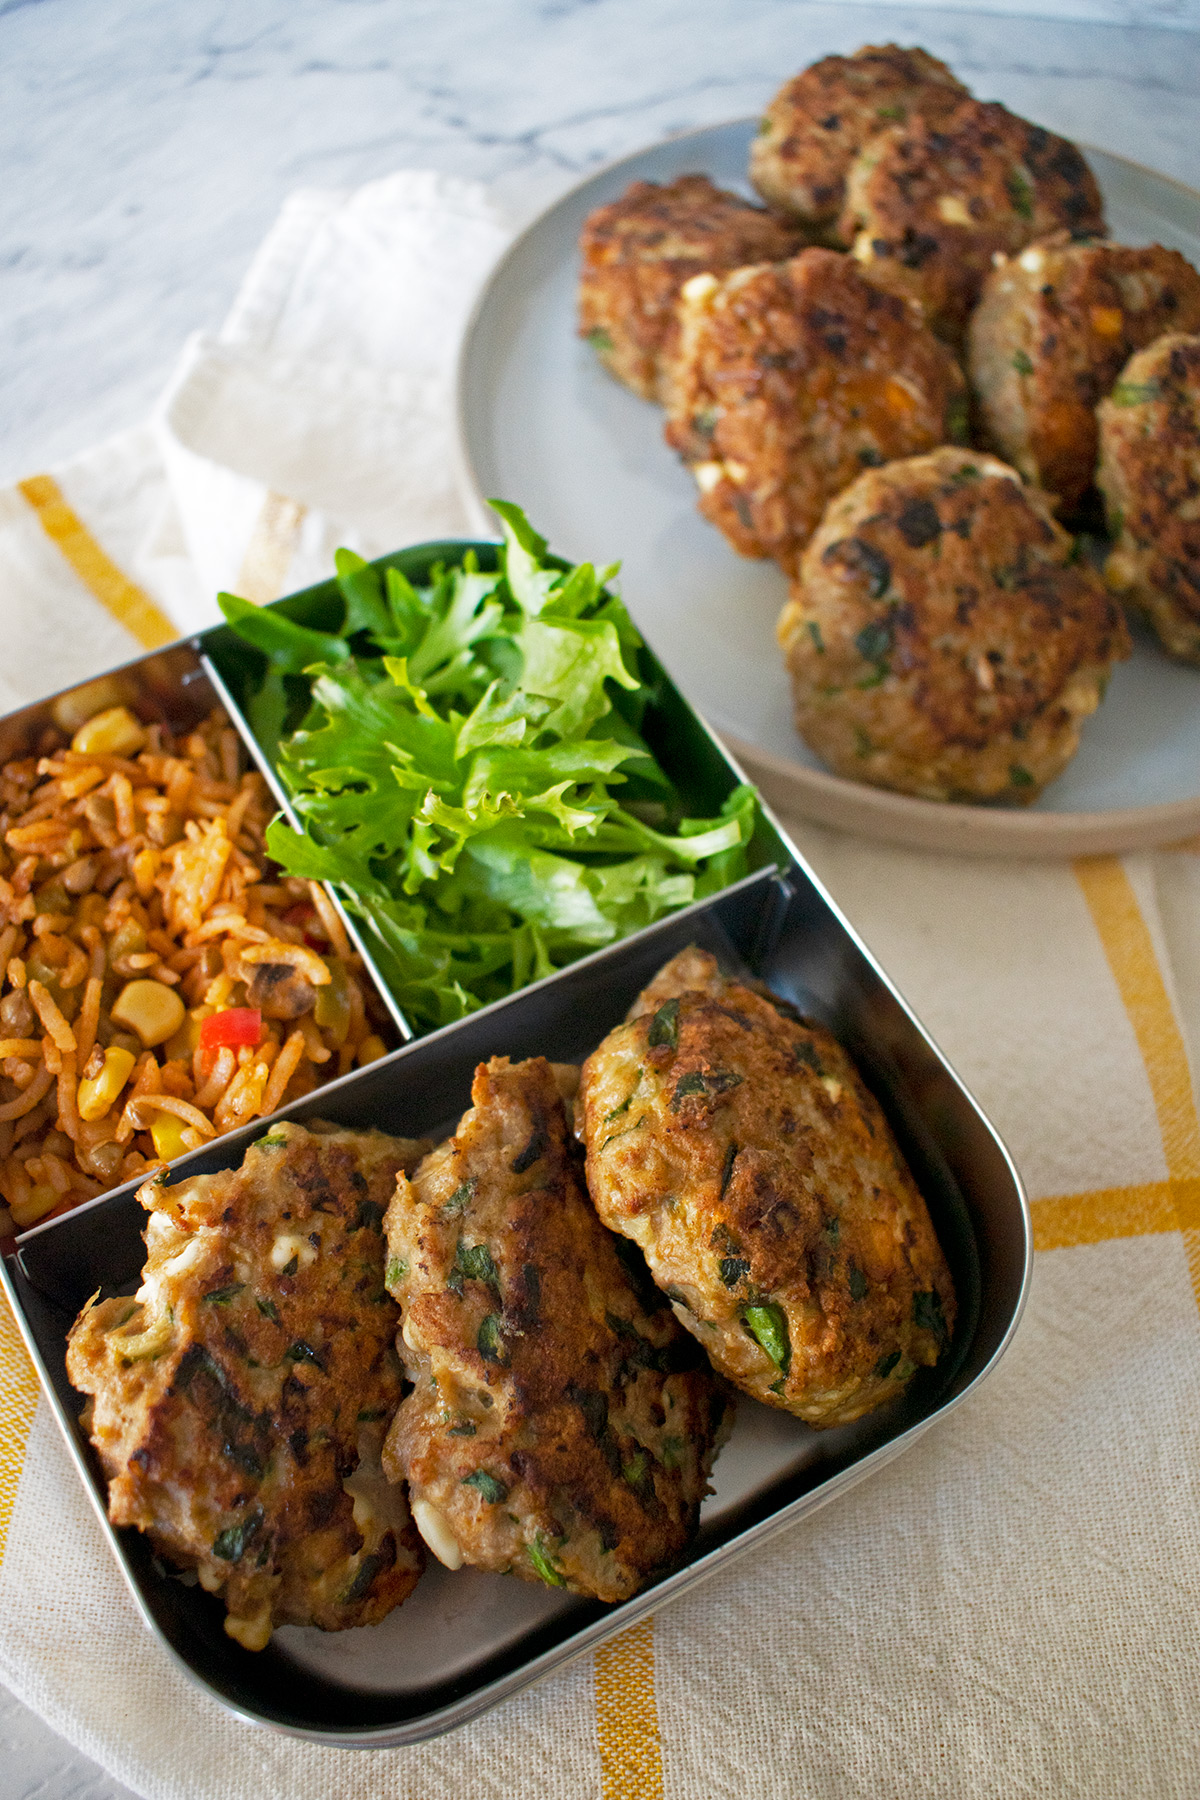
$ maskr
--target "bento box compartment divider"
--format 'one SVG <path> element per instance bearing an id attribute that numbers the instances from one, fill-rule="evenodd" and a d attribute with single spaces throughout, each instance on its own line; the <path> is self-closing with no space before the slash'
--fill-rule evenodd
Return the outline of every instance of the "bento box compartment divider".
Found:
<path id="1" fill-rule="evenodd" d="M 142 1233 L 147 1217 L 131 1187 L 118 1195 L 99 1197 L 110 1202 L 104 1208 L 78 1209 L 65 1216 L 74 1222 L 70 1232 L 49 1230 L 22 1240 L 15 1255 L 15 1263 L 29 1284 L 54 1305 L 69 1311 L 73 1317 L 92 1293 L 102 1287 L 109 1293 L 119 1292 L 132 1278 L 136 1287 L 146 1254 Z"/>
<path id="2" fill-rule="evenodd" d="M 204 649 L 204 637 L 195 641 L 202 666 L 220 703 L 227 713 L 255 766 L 261 773 L 286 820 L 296 831 L 302 831 L 303 827 L 272 764 L 258 743 L 245 716 L 216 664 Z M 412 1041 L 416 1034 L 397 1002 L 367 946 L 360 927 L 343 903 L 335 888 L 323 881 L 322 885 L 360 958 L 403 1043 Z"/>
<path id="3" fill-rule="evenodd" d="M 795 895 L 795 888 L 782 870 L 774 874 L 770 884 L 770 901 L 764 909 L 748 960 L 753 969 L 763 967 L 770 959 L 779 941 L 789 909 Z"/>
<path id="4" fill-rule="evenodd" d="M 615 964 L 621 969 L 621 980 L 633 982 L 621 1011 L 669 958 L 693 942 L 711 951 L 729 972 L 749 972 L 753 940 L 748 926 L 743 928 L 743 905 L 759 905 L 776 870 L 770 867 L 754 871 L 716 896 L 708 896 L 663 917 L 624 938 L 617 939 L 460 1018 L 422 1034 L 417 1043 L 441 1040 L 496 1018 L 505 1019 L 510 1009 L 546 990 L 566 985 L 578 993 L 588 992 L 605 978 L 594 973 Z M 732 904 L 738 947 L 716 920 L 718 908 L 725 903 Z M 626 977 L 623 966 L 635 939 L 641 953 L 636 977 Z M 481 1057 L 508 1052 L 503 1042 L 497 1051 L 481 1051 Z M 529 1055 L 542 1053 L 536 1047 L 521 1053 Z M 581 1056 L 596 1045 L 591 1041 Z M 757 910 L 745 917 L 758 918 Z"/>

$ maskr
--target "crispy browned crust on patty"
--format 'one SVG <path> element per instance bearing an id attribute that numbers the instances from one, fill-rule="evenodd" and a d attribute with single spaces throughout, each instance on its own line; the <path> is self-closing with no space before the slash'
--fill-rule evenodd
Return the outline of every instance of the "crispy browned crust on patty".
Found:
<path id="1" fill-rule="evenodd" d="M 722 278 L 704 274 L 688 283 L 680 300 L 680 340 L 669 371 L 667 439 L 691 464 L 700 489 L 699 508 L 741 555 L 774 558 L 791 573 L 827 502 L 865 468 L 918 453 L 966 431 L 966 382 L 952 354 L 929 331 L 917 306 L 872 285 L 845 254 L 810 247 L 784 263 L 740 269 Z"/>
<path id="2" fill-rule="evenodd" d="M 469 1110 L 451 1140 L 427 1157 L 411 1180 L 401 1178 L 387 1216 L 389 1284 L 404 1313 L 399 1349 L 415 1387 L 396 1414 L 383 1455 L 390 1475 L 408 1480 L 415 1521 L 438 1556 L 616 1601 L 627 1597 L 682 1553 L 694 1532 L 716 1449 L 731 1421 L 728 1397 L 643 1275 L 641 1289 L 590 1205 L 553 1071 L 541 1057 L 517 1064 L 498 1057 L 476 1071 Z"/>
<path id="3" fill-rule="evenodd" d="M 1000 262 L 988 275 L 969 327 L 971 379 L 989 445 L 1049 494 L 1063 513 L 1075 509 L 1094 480 L 1099 444 L 1096 406 L 1108 395 L 1130 356 L 1168 331 L 1190 333 L 1200 328 L 1200 274 L 1176 251 L 1157 245 L 1137 248 L 1103 242 L 1074 242 L 1060 233 Z"/>
<path id="4" fill-rule="evenodd" d="M 968 100 L 940 121 L 915 118 L 881 133 L 866 144 L 849 172 L 841 229 L 863 269 L 882 286 L 921 302 L 933 328 L 952 342 L 959 342 L 996 252 L 1014 253 L 1036 238 L 1064 229 L 1078 234 L 1103 235 L 1103 204 L 1096 181 L 1081 153 L 1067 141 L 1011 113 L 1001 105 Z"/>
<path id="5" fill-rule="evenodd" d="M 604 1222 L 636 1241 L 679 1319 L 706 1349 L 715 1367 L 753 1397 L 819 1426 L 847 1423 L 898 1394 L 920 1364 L 933 1365 L 950 1340 L 956 1315 L 953 1283 L 924 1204 L 877 1104 L 832 1034 L 747 984 L 722 978 L 713 957 L 692 948 L 661 971 L 626 1023 L 612 1031 L 584 1065 L 580 1091 L 589 1191 Z"/>
<path id="6" fill-rule="evenodd" d="M 995 457 L 945 448 L 865 474 L 831 504 L 801 563 L 778 625 L 779 640 L 791 679 L 797 730 L 830 767 L 849 778 L 939 800 L 1029 802 L 1064 768 L 1078 745 L 1081 720 L 1097 706 L 1113 663 L 1129 654 L 1129 636 L 1119 608 L 1053 518 L 1045 498 Z"/>
<path id="7" fill-rule="evenodd" d="M 645 399 L 661 399 L 665 364 L 677 336 L 676 301 L 684 282 L 705 271 L 721 272 L 747 264 L 781 259 L 791 254 L 802 240 L 798 228 L 715 186 L 706 175 L 683 175 L 669 184 L 635 181 L 621 198 L 590 213 L 580 236 L 579 334 L 588 340 L 611 373 Z"/>
<path id="8" fill-rule="evenodd" d="M 843 206 L 846 174 L 859 149 L 875 134 L 918 113 L 931 120 L 942 116 L 970 94 L 945 65 L 921 49 L 891 45 L 862 47 L 850 56 L 825 56 L 784 84 L 768 105 L 750 152 L 750 180 L 766 201 L 814 228 L 832 229 Z"/>
<path id="9" fill-rule="evenodd" d="M 1104 497 L 1109 526 L 1116 540 L 1104 571 L 1110 586 L 1129 605 L 1146 617 L 1171 655 L 1200 665 L 1200 336 L 1171 333 L 1132 357 L 1099 410 L 1101 454 L 1097 480 Z"/>
<path id="10" fill-rule="evenodd" d="M 314 1625 L 330 1630 L 379 1621 L 406 1597 L 418 1580 L 423 1555 L 400 1490 L 388 1488 L 379 1463 L 384 1431 L 400 1399 L 402 1376 L 392 1347 L 398 1311 L 385 1290 L 382 1221 L 399 1169 L 413 1166 L 428 1145 L 385 1135 L 282 1123 L 248 1149 L 241 1168 L 165 1186 L 149 1181 L 138 1195 L 149 1212 L 148 1255 L 140 1297 L 89 1302 L 70 1333 L 66 1364 L 73 1385 L 93 1397 L 89 1430 L 109 1483 L 109 1515 L 115 1524 L 137 1526 L 176 1567 L 196 1570 L 204 1587 L 226 1601 L 226 1630 L 247 1648 L 260 1649 L 279 1623 Z"/>

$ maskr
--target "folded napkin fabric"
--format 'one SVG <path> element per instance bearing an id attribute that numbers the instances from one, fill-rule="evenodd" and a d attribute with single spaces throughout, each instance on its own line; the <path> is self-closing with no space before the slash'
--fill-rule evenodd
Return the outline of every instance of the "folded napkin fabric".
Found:
<path id="1" fill-rule="evenodd" d="M 0 546 L 6 643 L 0 666 L 0 707 L 4 710 L 137 654 L 146 645 L 217 621 L 216 592 L 230 588 L 260 602 L 327 577 L 340 543 L 372 556 L 406 543 L 464 534 L 481 526 L 460 491 L 453 445 L 453 383 L 458 343 L 483 279 L 509 240 L 509 225 L 478 184 L 409 170 L 350 192 L 302 191 L 291 198 L 263 244 L 220 333 L 189 340 L 151 425 L 123 434 L 44 476 L 0 490 Z"/>
<path id="2" fill-rule="evenodd" d="M 421 1800 L 448 1793 L 498 1800 L 832 1800 L 903 1793 L 927 1800 L 1149 1800 L 1191 1792 L 1200 1755 L 1200 1444 L 1194 1422 L 1200 1379 L 1200 1127 L 1188 1056 L 1200 1049 L 1200 859 L 1194 845 L 1136 859 L 1027 864 L 920 855 L 793 822 L 800 846 L 995 1120 L 1029 1182 L 1039 1252 L 1029 1309 L 1011 1351 L 983 1390 L 867 1483 L 588 1658 L 445 1739 L 399 1751 L 341 1752 L 252 1729 L 198 1691 L 141 1625 L 4 1311 L 0 1307 L 0 1677 L 54 1726 L 147 1800 Z M 221 333 L 191 341 L 154 423 L 0 495 L 0 585 L 10 628 L 0 707 L 12 706 L 214 617 L 214 589 L 231 585 L 262 599 L 326 575 L 337 542 L 371 552 L 476 526 L 455 486 L 450 412 L 454 350 L 479 282 L 505 243 L 507 227 L 478 188 L 408 173 L 351 194 L 296 196 L 267 240 Z"/>
<path id="3" fill-rule="evenodd" d="M 343 195 L 306 191 L 291 198 L 259 253 L 221 334 L 191 340 L 161 408 L 159 430 L 164 461 L 191 565 L 209 590 L 259 584 L 258 600 L 324 578 L 340 543 L 371 557 L 401 544 L 463 534 L 473 528 L 457 479 L 453 429 L 453 379 L 458 342 L 481 282 L 507 241 L 508 227 L 476 185 L 409 171 Z M 254 548 L 255 529 L 269 541 L 266 555 Z M 241 581 L 249 552 L 251 582 Z"/>

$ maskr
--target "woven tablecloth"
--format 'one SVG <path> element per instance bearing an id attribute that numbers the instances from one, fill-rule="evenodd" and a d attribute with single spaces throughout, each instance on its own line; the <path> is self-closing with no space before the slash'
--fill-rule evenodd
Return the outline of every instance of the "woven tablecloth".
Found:
<path id="1" fill-rule="evenodd" d="M 1038 1254 L 1030 1305 L 1011 1351 L 982 1390 L 871 1481 L 596 1653 L 451 1736 L 414 1749 L 341 1753 L 242 1725 L 187 1682 L 141 1625 L 0 1303 L 0 1677 L 72 1742 L 152 1800 L 444 1800 L 583 1800 L 757 1800 L 899 1795 L 1124 1800 L 1193 1793 L 1200 1756 L 1200 1459 L 1195 1421 L 1200 1380 L 1200 1126 L 1188 1059 L 1200 1037 L 1200 859 L 1193 844 L 1138 858 L 1069 864 L 958 860 L 883 847 L 790 821 L 796 841 L 996 1122 L 1031 1189 Z M 11 707 L 210 621 L 221 584 L 264 599 L 326 575 L 337 542 L 368 553 L 478 527 L 453 485 L 449 368 L 472 294 L 506 239 L 506 225 L 478 188 L 410 173 L 350 194 L 302 193 L 284 209 L 223 332 L 189 344 L 157 417 L 147 426 L 0 494 L 1 707 Z"/>

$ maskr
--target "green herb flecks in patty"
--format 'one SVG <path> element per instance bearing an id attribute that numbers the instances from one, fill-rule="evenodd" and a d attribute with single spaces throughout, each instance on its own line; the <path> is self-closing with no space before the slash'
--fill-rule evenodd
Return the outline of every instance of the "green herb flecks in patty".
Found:
<path id="1" fill-rule="evenodd" d="M 481 1323 L 477 1334 L 476 1345 L 480 1355 L 486 1362 L 502 1365 L 506 1362 L 502 1347 L 499 1317 L 494 1313 L 486 1315 Z"/>
<path id="2" fill-rule="evenodd" d="M 554 1565 L 545 1547 L 543 1538 L 539 1535 L 534 1543 L 526 1546 L 526 1554 L 531 1565 L 542 1580 L 552 1586 L 561 1587 L 565 1586 L 564 1578 Z"/>
<path id="3" fill-rule="evenodd" d="M 499 1296 L 499 1274 L 491 1252 L 486 1245 L 466 1245 L 461 1238 L 457 1243 L 455 1259 L 450 1272 L 447 1283 L 451 1290 L 462 1297 L 464 1280 L 475 1280 L 486 1284 Z"/>
<path id="4" fill-rule="evenodd" d="M 1131 407 L 1151 402 L 1161 397 L 1161 389 L 1157 382 L 1137 383 L 1118 381 L 1113 388 L 1110 397 L 1113 404 L 1119 407 Z"/>
<path id="5" fill-rule="evenodd" d="M 1013 210 L 1023 219 L 1032 220 L 1034 213 L 1033 203 L 1034 195 L 1032 184 L 1023 169 L 1013 167 L 1009 172 L 1006 179 L 1006 185 Z"/>
<path id="6" fill-rule="evenodd" d="M 257 1534 L 263 1523 L 263 1513 L 257 1509 L 236 1525 L 225 1529 L 217 1536 L 212 1545 L 212 1554 L 222 1560 L 233 1562 L 240 1560 L 248 1546 Z"/>
<path id="7" fill-rule="evenodd" d="M 677 997 L 668 999 L 655 1013 L 650 1024 L 647 1040 L 648 1047 L 652 1049 L 663 1047 L 676 1048 L 678 1040 L 679 1001 Z"/>
<path id="8" fill-rule="evenodd" d="M 220 1288 L 210 1291 L 203 1296 L 203 1301 L 209 1305 L 223 1306 L 228 1305 L 238 1294 L 244 1290 L 245 1284 L 240 1282 L 234 1282 Z"/>
<path id="9" fill-rule="evenodd" d="M 477 1469 L 463 1478 L 463 1485 L 474 1487 L 488 1504 L 498 1504 L 506 1498 L 509 1492 L 507 1485 L 485 1470 Z"/>
<path id="10" fill-rule="evenodd" d="M 687 1073 L 681 1077 L 674 1090 L 669 1104 L 671 1113 L 678 1112 L 683 1101 L 689 1097 L 702 1096 L 706 1098 L 714 1098 L 741 1085 L 744 1076 L 735 1072 L 719 1070 L 713 1071 L 695 1070 Z"/>
<path id="11" fill-rule="evenodd" d="M 790 1366 L 791 1349 L 787 1318 L 782 1307 L 773 1302 L 744 1307 L 742 1315 L 745 1326 L 786 1378 Z"/>
<path id="12" fill-rule="evenodd" d="M 461 1184 L 442 1206 L 441 1211 L 444 1216 L 452 1216 L 462 1212 L 469 1206 L 475 1191 L 475 1182 L 469 1179 Z"/>

